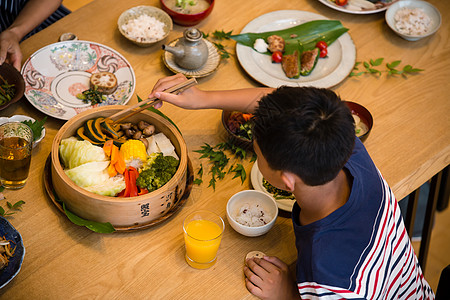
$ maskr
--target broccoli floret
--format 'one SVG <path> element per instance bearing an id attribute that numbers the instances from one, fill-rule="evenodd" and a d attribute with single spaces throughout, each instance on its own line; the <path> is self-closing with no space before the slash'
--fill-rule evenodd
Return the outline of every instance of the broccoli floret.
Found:
<path id="1" fill-rule="evenodd" d="M 161 153 L 159 153 L 153 157 L 151 163 L 147 164 L 143 171 L 139 175 L 135 183 L 142 188 L 146 188 L 150 192 L 155 190 L 161 187 L 165 184 L 172 178 L 176 171 L 179 164 L 179 161 L 175 158 L 171 156 L 165 156 Z"/>

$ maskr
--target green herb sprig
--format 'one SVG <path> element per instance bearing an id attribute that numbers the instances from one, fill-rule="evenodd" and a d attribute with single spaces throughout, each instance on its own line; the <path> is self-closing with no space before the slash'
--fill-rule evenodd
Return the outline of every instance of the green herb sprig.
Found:
<path id="1" fill-rule="evenodd" d="M 210 168 L 208 173 L 211 174 L 211 178 L 208 187 L 212 187 L 215 191 L 216 182 L 223 179 L 226 175 L 231 173 L 234 174 L 233 178 L 241 178 L 241 185 L 245 182 L 247 175 L 244 166 L 240 162 L 247 158 L 247 151 L 229 142 L 224 142 L 213 146 L 206 143 L 198 150 L 193 151 L 202 154 L 199 159 L 207 159 Z M 203 183 L 202 177 L 204 172 L 203 164 L 200 164 L 200 168 L 197 174 L 200 178 L 195 179 L 194 183 L 199 185 L 199 184 Z M 230 159 L 225 151 L 230 152 L 234 159 L 230 165 Z M 251 163 L 256 160 L 256 156 L 254 153 L 250 160 Z M 226 172 L 227 165 L 229 166 Z"/>
<path id="2" fill-rule="evenodd" d="M 370 74 L 378 76 L 381 76 L 383 72 L 387 73 L 389 75 L 401 75 L 405 77 L 409 74 L 416 74 L 420 72 L 424 71 L 424 69 L 415 68 L 409 64 L 404 66 L 403 68 L 397 69 L 397 67 L 401 64 L 401 60 L 397 60 L 390 63 L 386 63 L 386 70 L 379 70 L 377 67 L 381 66 L 385 58 L 378 58 L 374 60 L 372 58 L 368 61 L 364 61 L 362 62 L 358 61 L 356 62 L 352 72 L 350 73 L 349 77 L 356 77 L 360 76 L 364 74 Z M 363 70 L 358 70 L 361 63 L 364 68 Z"/>
<path id="3" fill-rule="evenodd" d="M 0 208 L 0 216 L 6 217 L 14 214 L 22 210 L 22 205 L 26 203 L 25 202 L 21 200 L 20 200 L 13 204 L 11 202 L 7 201 L 6 202 L 7 207 L 6 211 L 1 205 Z M 2 186 L 0 186 L 0 193 L 2 193 L 4 189 L 4 187 Z M 3 196 L 0 199 L 4 200 Z"/>
<path id="4" fill-rule="evenodd" d="M 226 32 L 223 30 L 220 31 L 216 30 L 215 31 L 210 34 L 212 35 L 202 32 L 203 36 L 203 38 L 207 39 L 213 43 L 217 49 L 221 58 L 223 59 L 227 59 L 231 57 L 231 53 L 227 50 L 227 48 L 223 43 L 222 45 L 222 41 L 226 40 L 230 40 L 230 36 L 232 35 L 232 30 L 228 32 Z"/>

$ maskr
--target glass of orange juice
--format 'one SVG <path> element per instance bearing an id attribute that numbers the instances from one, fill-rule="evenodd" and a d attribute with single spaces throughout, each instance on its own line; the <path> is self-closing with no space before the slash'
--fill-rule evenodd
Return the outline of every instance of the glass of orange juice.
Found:
<path id="1" fill-rule="evenodd" d="M 201 210 L 192 213 L 185 218 L 183 225 L 184 236 L 186 252 L 185 258 L 188 264 L 193 267 L 199 269 L 206 269 L 214 265 L 217 259 L 217 253 L 225 226 L 223 219 L 215 213 L 205 210 Z"/>

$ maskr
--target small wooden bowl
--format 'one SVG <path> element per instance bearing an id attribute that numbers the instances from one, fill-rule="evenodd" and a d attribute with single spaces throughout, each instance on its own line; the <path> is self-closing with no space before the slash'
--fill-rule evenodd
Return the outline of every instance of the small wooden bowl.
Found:
<path id="1" fill-rule="evenodd" d="M 21 99 L 23 97 L 25 90 L 25 83 L 22 75 L 16 68 L 11 65 L 7 63 L 0 64 L 0 75 L 6 80 L 8 84 L 14 84 L 16 89 L 14 97 L 8 102 L 0 105 L 0 110 L 5 109 L 5 108 Z M 3 85 L 3 80 L 0 80 L 0 85 Z"/>
<path id="2" fill-rule="evenodd" d="M 253 145 L 252 141 L 239 136 L 232 132 L 228 126 L 228 120 L 233 112 L 234 111 L 223 111 L 222 114 L 222 123 L 227 132 L 229 136 L 229 141 L 233 144 L 241 148 L 248 150 L 253 150 Z"/>
<path id="3" fill-rule="evenodd" d="M 149 111 L 143 111 L 131 117 L 126 121 L 135 122 L 142 120 L 155 125 L 156 131 L 164 133 L 172 142 L 180 159 L 180 164 L 175 174 L 164 186 L 157 190 L 141 196 L 124 198 L 103 196 L 92 193 L 76 185 L 65 173 L 61 164 L 58 150 L 61 140 L 75 135 L 76 129 L 83 125 L 87 120 L 99 117 L 107 117 L 124 109 L 124 106 L 116 105 L 93 108 L 77 115 L 64 124 L 57 133 L 52 143 L 51 166 L 52 182 L 56 193 L 70 211 L 85 219 L 100 222 L 109 222 L 114 226 L 126 227 L 148 223 L 164 215 L 169 211 L 175 200 L 182 196 L 186 187 L 188 158 L 186 144 L 181 134 L 176 127 L 164 118 Z"/>

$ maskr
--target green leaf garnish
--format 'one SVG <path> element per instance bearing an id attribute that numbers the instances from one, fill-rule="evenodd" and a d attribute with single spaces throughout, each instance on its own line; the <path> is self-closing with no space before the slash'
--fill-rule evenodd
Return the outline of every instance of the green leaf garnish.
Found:
<path id="1" fill-rule="evenodd" d="M 197 185 L 199 185 L 203 183 L 203 180 L 198 178 L 194 180 L 193 183 Z"/>
<path id="2" fill-rule="evenodd" d="M 35 141 L 40 138 L 42 131 L 44 128 L 44 123 L 46 122 L 47 118 L 47 116 L 46 116 L 40 121 L 35 120 L 34 122 L 30 120 L 27 120 L 20 122 L 30 127 L 33 133 L 34 141 Z"/>
<path id="3" fill-rule="evenodd" d="M 92 231 L 99 233 L 111 233 L 115 231 L 116 231 L 110 222 L 103 223 L 92 221 L 87 220 L 80 217 L 69 211 L 66 207 L 64 202 L 60 199 L 59 198 L 54 190 L 52 192 L 56 201 L 63 204 L 62 205 L 63 209 L 66 215 L 71 222 L 79 226 L 83 226 L 91 230 Z"/>
<path id="4" fill-rule="evenodd" d="M 65 203 L 63 201 L 63 207 L 64 211 L 71 222 L 75 224 L 80 226 L 84 226 L 89 229 L 95 232 L 100 233 L 111 233 L 115 231 L 114 227 L 108 222 L 104 223 L 96 222 L 83 219 L 66 209 Z"/>
<path id="5" fill-rule="evenodd" d="M 401 60 L 396 60 L 390 63 L 386 63 L 386 70 L 380 70 L 376 68 L 382 64 L 384 58 L 380 58 L 376 59 L 371 59 L 367 62 L 368 61 L 359 62 L 355 62 L 353 70 L 349 75 L 349 77 L 356 77 L 360 76 L 364 74 L 371 74 L 381 76 L 384 71 L 389 75 L 401 75 L 405 78 L 407 74 L 411 74 L 418 73 L 424 71 L 424 69 L 415 68 L 410 65 L 406 65 L 401 69 L 397 69 L 401 62 Z M 359 70 L 359 66 L 361 62 L 365 70 Z"/>
<path id="6" fill-rule="evenodd" d="M 300 44 L 302 48 L 306 51 L 314 49 L 317 42 L 323 40 L 329 45 L 330 45 L 343 34 L 349 30 L 344 27 L 340 21 L 334 20 L 316 20 L 308 22 L 293 27 L 282 30 L 259 33 L 247 33 L 235 35 L 231 35 L 230 38 L 235 40 L 241 44 L 252 48 L 256 39 L 261 38 L 265 40 L 270 36 L 275 34 L 282 37 L 285 41 L 286 45 L 293 44 Z"/>
<path id="7" fill-rule="evenodd" d="M 215 189 L 217 181 L 223 179 L 228 173 L 235 173 L 233 178 L 240 178 L 243 184 L 247 177 L 245 169 L 242 164 L 235 162 L 245 159 L 247 156 L 247 151 L 229 142 L 224 142 L 213 146 L 206 143 L 199 149 L 193 151 L 201 154 L 200 159 L 207 159 L 209 164 L 209 170 L 208 174 L 211 174 L 208 187 Z M 230 163 L 231 160 L 225 151 L 230 151 L 235 161 Z M 196 173 L 201 177 L 203 174 L 203 166 L 201 163 L 200 170 Z M 255 154 L 251 157 L 251 161 L 257 160 Z M 200 178 L 195 182 L 199 184 L 203 182 Z"/>
<path id="8" fill-rule="evenodd" d="M 25 202 L 21 200 L 20 200 L 13 204 L 7 200 L 6 203 L 8 209 L 6 211 L 1 205 L 0 208 L 0 215 L 5 217 L 8 216 L 15 214 L 16 212 L 21 210 L 22 209 L 22 205 L 26 203 Z M 1 193 L 4 189 L 4 187 L 1 187 L 0 191 Z"/>

